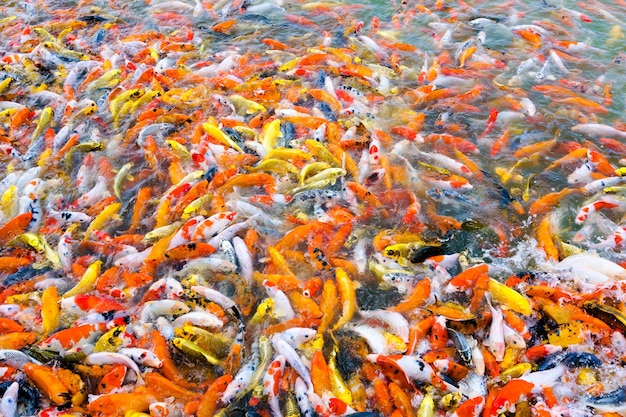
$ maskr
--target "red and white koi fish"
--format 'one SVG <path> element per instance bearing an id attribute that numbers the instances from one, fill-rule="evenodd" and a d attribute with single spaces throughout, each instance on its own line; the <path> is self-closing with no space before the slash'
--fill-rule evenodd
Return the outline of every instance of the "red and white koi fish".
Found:
<path id="1" fill-rule="evenodd" d="M 104 197 L 108 194 L 107 182 L 106 178 L 102 176 L 98 176 L 96 184 L 88 192 L 84 194 L 80 197 L 73 203 L 71 204 L 71 208 L 82 209 L 95 205 L 94 204 L 98 201 Z"/>
<path id="2" fill-rule="evenodd" d="M 174 235 L 170 241 L 168 246 L 168 250 L 172 249 L 190 242 L 193 240 L 193 236 L 200 223 L 205 220 L 204 216 L 196 216 L 186 221 Z"/>
<path id="3" fill-rule="evenodd" d="M 605 238 L 595 243 L 587 243 L 586 245 L 591 248 L 596 249 L 611 249 L 613 250 L 622 248 L 626 243 L 626 226 L 621 226 Z"/>
<path id="4" fill-rule="evenodd" d="M 486 123 L 486 126 L 483 132 L 479 135 L 477 139 L 479 140 L 481 139 L 490 133 L 492 132 L 495 127 L 498 115 L 498 111 L 496 108 L 492 108 L 491 107 L 489 116 Z"/>
<path id="5" fill-rule="evenodd" d="M 178 299 L 184 295 L 184 289 L 179 281 L 171 277 L 166 277 L 168 278 L 163 278 L 156 281 L 149 287 L 148 292 L 152 293 L 156 296 L 161 299 Z"/>
<path id="6" fill-rule="evenodd" d="M 445 255 L 433 256 L 426 259 L 423 263 L 429 266 L 434 269 L 438 267 L 444 268 L 446 270 L 450 270 L 458 265 L 458 260 L 461 254 L 457 253 L 455 254 Z"/>
<path id="7" fill-rule="evenodd" d="M 131 369 L 135 372 L 139 384 L 146 385 L 141 375 L 141 371 L 135 362 L 129 357 L 125 355 L 120 353 L 108 352 L 97 352 L 90 354 L 85 358 L 84 364 L 97 365 L 121 364 Z"/>
<path id="8" fill-rule="evenodd" d="M 272 411 L 274 416 L 282 417 L 282 413 L 278 399 L 278 397 L 280 386 L 280 381 L 283 374 L 286 358 L 282 355 L 278 355 L 270 364 L 264 377 L 263 378 L 263 393 L 268 396 L 268 402 Z"/>
<path id="9" fill-rule="evenodd" d="M 588 219 L 590 214 L 605 209 L 621 208 L 626 207 L 626 201 L 619 200 L 610 196 L 606 196 L 592 203 L 586 205 L 581 208 L 578 213 L 575 220 L 576 224 L 582 224 Z"/>
<path id="10" fill-rule="evenodd" d="M 83 158 L 83 162 L 80 166 L 77 173 L 75 182 L 79 193 L 82 194 L 86 194 L 95 183 L 97 179 L 96 172 L 96 163 L 93 154 L 89 153 Z"/>
<path id="11" fill-rule="evenodd" d="M 560 346 L 548 344 L 542 344 L 544 345 L 539 345 L 528 348 L 525 352 L 524 355 L 528 360 L 532 361 L 536 361 L 554 353 L 560 352 L 564 349 Z"/>
<path id="12" fill-rule="evenodd" d="M 15 148 L 15 146 L 5 143 L 0 143 L 0 152 L 12 158 L 18 159 L 22 159 L 23 155 Z"/>
<path id="13" fill-rule="evenodd" d="M 64 354 L 67 350 L 95 342 L 95 341 L 105 330 L 105 323 L 100 323 L 98 324 L 84 324 L 79 326 L 58 331 L 58 332 L 50 336 L 39 344 L 39 348 L 43 350 L 48 350 Z"/>
<path id="14" fill-rule="evenodd" d="M 372 138 L 370 141 L 369 150 L 368 149 L 369 158 L 369 162 L 370 166 L 375 166 L 379 164 L 380 163 L 381 145 L 380 141 L 377 139 Z"/>
<path id="15" fill-rule="evenodd" d="M 192 239 L 194 241 L 205 241 L 210 239 L 219 232 L 230 224 L 237 214 L 236 212 L 232 211 L 230 212 L 226 212 L 218 213 L 200 222 L 195 229 Z"/>
<path id="16" fill-rule="evenodd" d="M 130 270 L 136 270 L 140 268 L 145 260 L 146 260 L 154 247 L 150 247 L 140 252 L 125 254 L 123 256 L 116 258 L 113 264 L 119 267 Z"/>
<path id="17" fill-rule="evenodd" d="M 426 177 L 422 178 L 433 186 L 437 188 L 451 190 L 468 191 L 473 189 L 473 185 L 468 181 L 464 178 L 459 176 L 455 176 L 456 178 L 446 180 L 444 179 L 438 179 Z"/>
<path id="18" fill-rule="evenodd" d="M 387 325 L 393 333 L 399 336 L 403 342 L 408 343 L 409 337 L 409 324 L 402 314 L 386 310 L 376 310 L 366 311 L 364 310 L 359 313 L 362 318 L 369 320 L 376 320 L 381 321 Z"/>
<path id="19" fill-rule="evenodd" d="M 555 12 L 559 13 L 563 13 L 569 15 L 575 19 L 579 20 L 585 23 L 591 23 L 592 19 L 588 16 L 585 14 L 576 10 L 568 9 L 570 8 L 561 7 Z"/>
<path id="20" fill-rule="evenodd" d="M 279 355 L 283 355 L 286 361 L 299 375 L 305 382 L 309 388 L 312 386 L 312 382 L 310 373 L 308 367 L 305 365 L 297 351 L 278 334 L 275 334 L 271 339 L 272 345 Z"/>
<path id="21" fill-rule="evenodd" d="M 172 404 L 165 402 L 155 402 L 149 405 L 149 412 L 150 416 L 159 417 L 174 417 L 178 415 L 176 409 Z"/>

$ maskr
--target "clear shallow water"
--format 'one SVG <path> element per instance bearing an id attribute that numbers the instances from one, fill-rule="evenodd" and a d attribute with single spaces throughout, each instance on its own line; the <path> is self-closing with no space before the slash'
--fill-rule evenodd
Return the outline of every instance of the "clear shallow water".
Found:
<path id="1" fill-rule="evenodd" d="M 457 405 L 444 405 L 451 397 L 486 400 L 485 416 L 497 414 L 505 399 L 531 415 L 551 407 L 556 414 L 589 415 L 623 408 L 624 311 L 623 306 L 624 193 L 621 168 L 624 164 L 624 4 L 593 2 L 316 3 L 143 1 L 142 2 L 5 2 L 2 6 L 0 91 L 2 170 L 2 316 L 17 323 L 0 342 L 2 349 L 21 349 L 46 364 L 4 376 L 39 392 L 37 402 L 20 393 L 18 415 L 30 415 L 43 408 L 69 407 L 71 415 L 107 415 L 145 412 L 160 416 L 154 402 L 176 415 L 249 414 L 289 414 L 297 393 L 301 415 L 309 405 L 323 416 L 373 410 L 389 415 L 395 407 L 412 416 L 432 398 L 439 413 L 453 415 Z M 120 346 L 145 348 L 163 360 L 160 368 L 136 360 L 148 387 L 132 372 L 112 391 L 97 385 L 111 366 L 95 368 L 94 350 L 123 355 Z M 551 367 L 551 376 L 561 387 L 551 393 L 535 381 L 534 390 L 509 398 L 499 372 L 521 374 Z M 394 377 L 402 363 L 379 362 L 373 355 L 401 354 L 426 363 L 427 375 L 407 372 L 410 382 Z M 265 370 L 251 383 L 248 368 L 280 367 L 286 357 L 279 393 L 260 388 Z M 463 364 L 463 350 L 442 327 L 456 330 L 479 349 L 455 373 L 437 358 Z M 559 345 L 567 354 L 544 363 L 526 352 L 544 344 Z M 184 326 L 198 318 L 181 314 L 191 309 L 208 315 L 195 327 L 219 335 L 205 340 Z M 337 368 L 330 386 L 321 378 L 318 350 L 331 366 L 337 349 Z M 516 333 L 501 342 L 498 312 L 503 309 Z M 36 375 L 49 371 L 67 384 L 49 391 Z M 229 374 L 244 382 L 239 395 L 234 382 L 223 395 L 212 395 Z M 299 339 L 293 352 L 278 341 L 294 326 Z M 311 373 L 315 374 L 306 395 L 295 381 Z M 477 271 L 464 286 L 452 279 L 464 270 Z M 487 283 L 487 277 L 506 283 L 515 293 Z M 496 356 L 484 372 L 479 354 Z M 195 285 L 218 291 L 199 298 Z M 189 390 L 179 393 L 159 375 Z M 491 292 L 495 311 L 486 302 L 482 292 Z M 84 336 L 67 336 L 74 327 L 86 331 Z M 385 404 L 384 389 L 392 392 L 393 404 Z M 107 362 L 123 362 L 123 356 L 111 355 Z M 58 363 L 71 374 L 51 370 Z"/>

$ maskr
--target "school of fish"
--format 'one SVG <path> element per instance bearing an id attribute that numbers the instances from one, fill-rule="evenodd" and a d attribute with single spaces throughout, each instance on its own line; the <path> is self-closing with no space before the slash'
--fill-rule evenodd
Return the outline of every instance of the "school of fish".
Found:
<path id="1" fill-rule="evenodd" d="M 626 416 L 626 123 L 623 119 L 626 69 L 626 1 L 560 1 L 400 0 L 378 5 L 335 1 L 287 2 L 280 0 L 35 0 L 1 2 L 0 17 L 0 416 L 171 416 L 321 417 Z"/>

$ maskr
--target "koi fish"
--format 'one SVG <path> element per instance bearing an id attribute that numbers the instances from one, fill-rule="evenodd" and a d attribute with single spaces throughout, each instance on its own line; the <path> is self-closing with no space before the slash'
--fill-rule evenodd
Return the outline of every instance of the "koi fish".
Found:
<path id="1" fill-rule="evenodd" d="M 500 362 L 504 359 L 505 349 L 504 327 L 503 316 L 501 310 L 492 306 L 489 298 L 487 298 L 492 315 L 491 325 L 489 335 L 489 348 L 495 357 L 496 361 Z"/>
<path id="2" fill-rule="evenodd" d="M 235 217 L 237 213 L 235 212 L 225 212 L 223 213 L 219 213 L 211 217 L 200 222 L 194 229 L 192 240 L 196 241 L 203 240 L 208 240 L 211 238 L 221 230 L 225 228 Z"/>
<path id="3" fill-rule="evenodd" d="M 105 326 L 103 322 L 99 324 L 85 324 L 72 328 L 61 330 L 55 333 L 47 338 L 39 344 L 39 349 L 54 351 L 62 354 L 69 349 L 82 346 L 95 341 L 104 331 Z"/>
<path id="4" fill-rule="evenodd" d="M 282 338 L 278 335 L 274 335 L 271 340 L 272 345 L 279 354 L 284 356 L 285 359 L 290 365 L 299 375 L 304 380 L 308 387 L 312 387 L 312 382 L 309 369 L 302 361 L 297 352 Z"/>
<path id="5" fill-rule="evenodd" d="M 384 373 L 389 376 L 392 371 L 398 376 L 392 378 L 404 385 L 415 388 L 413 380 L 432 385 L 444 390 L 448 389 L 447 384 L 437 376 L 432 367 L 420 358 L 415 356 L 406 356 L 402 355 L 388 356 L 372 354 L 367 356 L 368 360 L 382 367 Z"/>
<path id="6" fill-rule="evenodd" d="M 498 110 L 494 108 L 493 107 L 490 111 L 489 117 L 486 124 L 485 130 L 479 135 L 477 139 L 479 140 L 490 133 L 494 129 L 496 122 L 496 121 L 498 114 Z"/>
<path id="7" fill-rule="evenodd" d="M 7 389 L 4 394 L 0 402 L 0 411 L 3 416 L 11 417 L 15 417 L 17 415 L 18 397 L 19 383 L 13 382 Z"/>
<path id="8" fill-rule="evenodd" d="M 149 366 L 155 368 L 161 368 L 163 363 L 152 351 L 146 349 L 136 348 L 121 348 L 118 352 L 131 358 L 135 362 L 141 365 L 145 366 Z"/>
<path id="9" fill-rule="evenodd" d="M 170 316 L 188 313 L 190 309 L 185 303 L 175 300 L 161 300 L 157 301 L 152 301 L 146 302 L 139 312 L 140 320 L 145 323 L 156 320 L 160 316 L 170 315 Z"/>
<path id="10" fill-rule="evenodd" d="M 24 365 L 29 363 L 33 363 L 38 365 L 42 365 L 38 360 L 18 350 L 2 349 L 0 352 L 0 362 L 20 370 L 24 369 Z"/>
<path id="11" fill-rule="evenodd" d="M 492 408 L 492 416 L 498 415 L 503 410 L 511 410 L 515 409 L 515 405 L 531 393 L 534 388 L 534 384 L 523 380 L 512 380 L 507 383 L 498 393 L 493 401 Z"/>
<path id="12" fill-rule="evenodd" d="M 233 378 L 231 382 L 226 387 L 222 396 L 221 401 L 227 404 L 240 392 L 248 386 L 255 371 L 258 359 L 257 357 L 252 357 L 249 362 L 242 366 L 238 373 Z"/>
<path id="13" fill-rule="evenodd" d="M 222 362 L 210 353 L 197 344 L 190 341 L 182 338 L 175 337 L 171 339 L 171 344 L 182 352 L 190 355 L 196 357 L 206 360 L 206 362 L 212 365 L 220 365 Z"/>
<path id="14" fill-rule="evenodd" d="M 143 385 L 144 383 L 141 372 L 135 362 L 128 357 L 122 354 L 109 352 L 96 352 L 96 353 L 89 354 L 85 360 L 87 364 L 95 365 L 116 364 L 121 364 L 126 366 L 130 368 L 135 372 L 138 382 Z"/>
<path id="15" fill-rule="evenodd" d="M 21 348 L 0 350 L 0 415 L 56 415 L 80 414 L 118 416 L 234 414 L 244 408 L 266 415 L 325 417 L 354 414 L 403 416 L 548 415 L 623 412 L 625 392 L 619 385 L 603 387 L 597 372 L 622 352 L 626 319 L 616 302 L 623 289 L 625 144 L 626 128 L 617 98 L 626 55 L 618 50 L 597 65 L 587 64 L 623 41 L 624 0 L 545 6 L 539 21 L 526 2 L 418 2 L 367 6 L 324 1 L 290 5 L 288 14 L 277 4 L 221 0 L 213 2 L 137 2 L 131 7 L 48 9 L 38 2 L 5 2 L 0 19 L 0 241 L 0 347 Z M 543 336 L 537 323 L 550 323 Z M 567 392 L 583 393 L 573 402 Z M 583 343 L 586 352 L 571 351 Z"/>
<path id="16" fill-rule="evenodd" d="M 614 137 L 622 139 L 626 139 L 626 132 L 616 129 L 610 126 L 605 125 L 596 123 L 583 123 L 575 125 L 571 128 L 573 132 L 581 133 L 587 135 L 597 137 Z"/>
<path id="17" fill-rule="evenodd" d="M 278 400 L 279 387 L 278 384 L 282 376 L 286 360 L 286 358 L 282 355 L 278 355 L 269 366 L 263 378 L 263 390 L 264 394 L 268 395 L 268 401 L 273 414 L 277 416 L 282 416 L 282 412 Z"/>
<path id="18" fill-rule="evenodd" d="M 623 202 L 609 197 L 608 196 L 595 202 L 594 202 L 582 207 L 579 211 L 576 217 L 576 224 L 583 224 L 588 218 L 590 214 L 598 211 L 604 209 L 611 209 L 623 206 Z"/>

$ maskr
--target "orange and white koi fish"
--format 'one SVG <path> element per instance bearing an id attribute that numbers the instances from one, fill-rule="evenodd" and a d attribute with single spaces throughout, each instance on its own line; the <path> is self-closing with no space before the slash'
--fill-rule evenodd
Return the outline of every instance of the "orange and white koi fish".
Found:
<path id="1" fill-rule="evenodd" d="M 626 207 L 626 202 L 617 199 L 609 196 L 606 196 L 594 202 L 584 206 L 580 209 L 577 215 L 575 220 L 576 224 L 583 224 L 588 218 L 590 214 L 597 212 L 600 210 L 607 209 L 621 208 Z"/>
<path id="2" fill-rule="evenodd" d="M 387 356 L 372 354 L 367 356 L 367 359 L 381 367 L 385 375 L 391 375 L 386 372 L 388 371 L 399 376 L 395 377 L 389 377 L 393 380 L 400 378 L 403 384 L 414 387 L 412 380 L 418 381 L 422 383 L 431 384 L 443 390 L 448 390 L 448 385 L 438 376 L 428 363 L 416 356 L 394 355 Z"/>
<path id="3" fill-rule="evenodd" d="M 93 342 L 104 332 L 105 328 L 104 322 L 99 324 L 85 324 L 72 328 L 62 330 L 50 336 L 39 344 L 39 347 L 44 350 L 48 350 L 64 354 L 67 350 L 85 345 Z"/>
<path id="4" fill-rule="evenodd" d="M 490 416 L 496 416 L 505 411 L 513 412 L 517 403 L 528 397 L 535 386 L 534 384 L 523 380 L 511 380 L 499 391 L 492 403 Z"/>
<path id="5" fill-rule="evenodd" d="M 263 379 L 263 390 L 264 394 L 268 395 L 268 401 L 273 414 L 277 416 L 282 416 L 282 413 L 278 399 L 279 389 L 279 385 L 283 372 L 286 360 L 286 358 L 282 355 L 278 355 L 270 365 Z"/>
<path id="6" fill-rule="evenodd" d="M 96 352 L 88 355 L 85 360 L 85 363 L 93 365 L 121 364 L 132 369 L 135 373 L 139 384 L 145 384 L 141 375 L 141 371 L 137 365 L 132 359 L 125 355 L 120 353 L 106 352 Z"/>
<path id="7" fill-rule="evenodd" d="M 214 215 L 198 223 L 198 224 L 195 228 L 192 238 L 193 241 L 209 240 L 216 234 L 230 224 L 237 214 L 236 212 L 222 212 Z"/>

